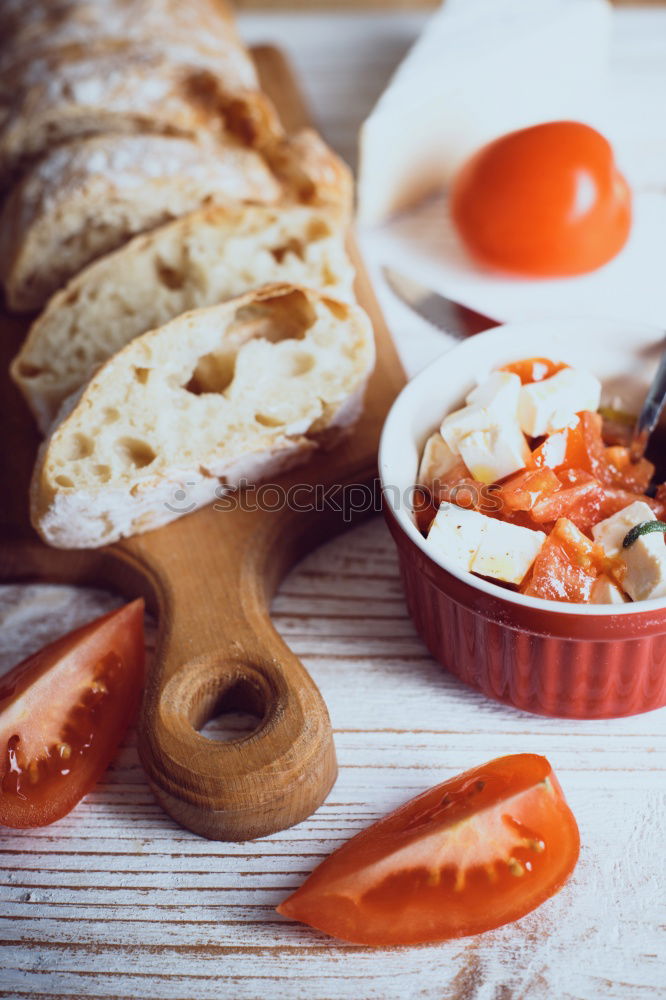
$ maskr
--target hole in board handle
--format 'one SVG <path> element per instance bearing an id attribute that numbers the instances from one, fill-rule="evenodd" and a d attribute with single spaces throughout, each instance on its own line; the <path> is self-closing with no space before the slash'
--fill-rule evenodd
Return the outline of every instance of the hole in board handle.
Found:
<path id="1" fill-rule="evenodd" d="M 248 738 L 261 726 L 265 716 L 265 704 L 263 694 L 247 677 L 230 678 L 221 676 L 214 677 L 199 687 L 190 709 L 190 717 L 194 728 L 206 739 L 219 742 L 232 742 Z"/>

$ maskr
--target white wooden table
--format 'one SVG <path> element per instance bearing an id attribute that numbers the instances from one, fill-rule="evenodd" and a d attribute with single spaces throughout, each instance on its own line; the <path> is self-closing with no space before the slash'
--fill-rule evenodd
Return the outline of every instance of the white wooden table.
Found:
<path id="1" fill-rule="evenodd" d="M 377 518 L 311 555 L 285 582 L 273 608 L 278 627 L 305 662 L 328 703 L 336 736 L 341 775 L 327 802 L 302 825 L 261 841 L 235 845 L 205 841 L 177 827 L 154 803 L 138 761 L 133 733 L 102 783 L 70 815 L 52 827 L 28 833 L 0 832 L 0 997 L 159 999 L 163 1000 L 395 1000 L 414 997 L 461 1000 L 639 1000 L 666 995 L 664 842 L 666 837 L 666 712 L 608 722 L 569 722 L 526 715 L 482 698 L 443 673 L 427 654 L 405 612 L 392 544 L 382 522 Z M 281 920 L 272 909 L 329 852 L 362 827 L 416 793 L 472 765 L 515 750 L 545 753 L 554 764 L 581 828 L 582 855 L 573 879 L 559 895 L 519 922 L 486 935 L 433 947 L 381 951 L 341 945 L 304 927 Z M 321 125 L 336 146 L 351 156 L 356 126 L 421 21 L 422 15 L 380 15 L 374 18 L 247 17 L 241 22 L 247 39 L 282 42 L 292 53 Z M 60 588 L 5 587 L 0 594 L 2 670 L 58 632 L 103 611 L 115 600 L 103 594 Z M 616 59 L 627 60 L 637 87 L 642 70 L 666 72 L 666 12 L 622 11 Z M 407 367 L 413 369 L 443 346 L 434 334 L 410 331 L 401 311 L 399 341 Z M 384 297 L 389 323 L 395 315 L 389 296 Z M 666 189 L 666 162 L 658 164 Z"/>

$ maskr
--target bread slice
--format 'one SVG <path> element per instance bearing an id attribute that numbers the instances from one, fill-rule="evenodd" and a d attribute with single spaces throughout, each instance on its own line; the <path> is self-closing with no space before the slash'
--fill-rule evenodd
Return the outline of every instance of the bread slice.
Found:
<path id="1" fill-rule="evenodd" d="M 163 324 L 187 310 L 212 305 L 269 282 L 283 281 L 315 288 L 337 298 L 352 299 L 353 269 L 344 249 L 344 230 L 321 209 L 295 205 L 282 208 L 254 205 L 207 206 L 135 239 L 89 266 L 58 292 L 33 324 L 27 338 L 11 367 L 11 373 L 45 434 L 64 399 L 78 389 L 96 367 L 138 335 Z"/>
<path id="2" fill-rule="evenodd" d="M 233 31 L 228 29 L 217 58 L 186 40 L 165 42 L 159 33 L 150 41 L 99 37 L 83 43 L 49 47 L 5 71 L 0 86 L 0 181 L 4 186 L 29 164 L 59 144 L 85 136 L 115 133 L 154 133 L 186 136 L 200 140 L 204 136 L 225 140 L 231 136 L 250 145 L 283 132 L 273 105 L 259 89 L 251 59 Z"/>
<path id="3" fill-rule="evenodd" d="M 259 153 L 237 146 L 209 149 L 189 140 L 159 135 L 100 137 L 58 147 L 33 168 L 7 199 L 0 220 L 0 271 L 10 308 L 22 312 L 39 308 L 51 294 L 91 260 L 122 245 L 130 236 L 173 219 L 210 201 L 250 199 L 267 202 L 276 201 L 282 188 Z"/>
<path id="4" fill-rule="evenodd" d="M 342 303 L 296 285 L 269 285 L 220 305 L 187 313 L 162 327 L 139 336 L 101 367 L 41 448 L 31 486 L 31 520 L 44 540 L 54 546 L 68 548 L 94 547 L 162 525 L 215 499 L 236 486 L 255 483 L 306 460 L 316 447 L 351 426 L 360 413 L 364 389 L 374 363 L 374 343 L 369 319 L 360 307 Z"/>
<path id="5" fill-rule="evenodd" d="M 0 74 L 8 73 L 30 60 L 76 45 L 90 46 L 101 42 L 130 43 L 157 49 L 170 59 L 209 67 L 219 73 L 236 88 L 258 88 L 253 62 L 238 37 L 230 7 L 222 0 L 69 0 L 3 0 L 0 10 Z"/>

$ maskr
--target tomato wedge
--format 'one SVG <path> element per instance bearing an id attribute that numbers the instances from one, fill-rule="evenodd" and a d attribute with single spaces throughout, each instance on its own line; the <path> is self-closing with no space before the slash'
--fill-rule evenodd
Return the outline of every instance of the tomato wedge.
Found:
<path id="1" fill-rule="evenodd" d="M 111 760 L 136 711 L 143 684 L 144 663 L 143 602 L 141 598 L 56 640 L 12 669 L 0 679 L 0 824 L 18 829 L 46 825 L 67 814 L 96 783 Z"/>
<path id="2" fill-rule="evenodd" d="M 423 793 L 350 840 L 324 861 L 297 891 L 277 908 L 279 913 L 347 941 L 370 945 L 406 945 L 440 941 L 490 930 L 522 917 L 556 892 L 571 875 L 579 854 L 579 830 L 547 758 L 532 753 L 503 757 L 461 774 Z"/>

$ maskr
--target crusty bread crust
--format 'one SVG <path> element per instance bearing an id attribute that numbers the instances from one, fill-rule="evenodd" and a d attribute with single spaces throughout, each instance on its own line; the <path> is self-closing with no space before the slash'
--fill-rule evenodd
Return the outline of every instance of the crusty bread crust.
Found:
<path id="1" fill-rule="evenodd" d="M 101 33 L 114 33 L 121 25 L 128 31 L 145 29 L 154 33 L 161 27 L 163 31 L 169 31 L 171 22 L 183 33 L 188 35 L 199 30 L 208 34 L 215 34 L 225 23 L 233 29 L 233 11 L 227 0 L 190 0 L 186 5 L 179 0 L 29 0 L 3 0 L 0 10 L 0 29 L 4 46 L 15 47 L 27 41 L 38 41 L 46 31 L 57 32 L 62 25 L 65 30 L 80 30 L 86 33 L 84 40 Z M 134 25 L 138 19 L 142 25 Z"/>
<path id="2" fill-rule="evenodd" d="M 31 490 L 31 521 L 47 543 L 60 547 L 94 547 L 162 525 L 206 503 L 243 480 L 256 482 L 307 459 L 320 440 L 351 426 L 360 413 L 363 392 L 374 363 L 374 343 L 369 319 L 360 307 L 325 298 L 312 290 L 285 284 L 267 286 L 220 305 L 188 313 L 137 338 L 102 366 L 46 440 L 38 458 Z"/>
<path id="3" fill-rule="evenodd" d="M 37 310 L 55 290 L 93 259 L 118 247 L 134 234 L 152 228 L 211 201 L 251 199 L 267 202 L 278 200 L 280 187 L 258 152 L 238 146 L 204 148 L 187 139 L 152 135 L 99 137 L 59 147 L 39 162 L 13 190 L 0 217 L 0 268 L 9 307 L 17 311 Z"/>
<path id="4" fill-rule="evenodd" d="M 206 0 L 183 3 L 164 0 L 120 0 L 119 5 L 86 1 L 49 5 L 38 2 L 24 21 L 19 19 L 0 45 L 0 185 L 5 185 L 30 163 L 60 143 L 90 135 L 147 132 L 226 140 L 231 135 L 253 146 L 284 134 L 274 107 L 260 90 L 252 60 L 239 39 L 226 8 Z M 202 24 L 193 16 L 201 8 Z M 171 20 L 173 5 L 180 12 Z"/>
<path id="5" fill-rule="evenodd" d="M 353 181 L 350 169 L 331 149 L 313 129 L 305 128 L 292 135 L 274 139 L 265 147 L 264 154 L 274 173 L 281 183 L 288 199 L 325 208 L 342 222 L 347 223 L 351 217 L 353 205 Z"/>
<path id="6" fill-rule="evenodd" d="M 11 376 L 24 394 L 42 432 L 46 433 L 64 399 L 79 388 L 97 366 L 139 334 L 166 323 L 183 312 L 218 303 L 266 283 L 284 281 L 315 288 L 328 295 L 345 300 L 353 299 L 353 269 L 344 247 L 344 230 L 321 209 L 297 205 L 274 207 L 255 205 L 209 206 L 136 238 L 87 267 L 55 295 L 32 325 L 27 338 L 11 366 Z"/>
<path id="7" fill-rule="evenodd" d="M 230 7 L 220 0 L 72 0 L 3 0 L 0 10 L 0 74 L 5 74 L 32 59 L 75 45 L 89 46 L 101 42 L 128 42 L 154 48 L 157 43 L 164 54 L 177 61 L 187 60 L 217 70 L 237 88 L 257 88 L 256 74 L 252 62 L 238 37 Z"/>

